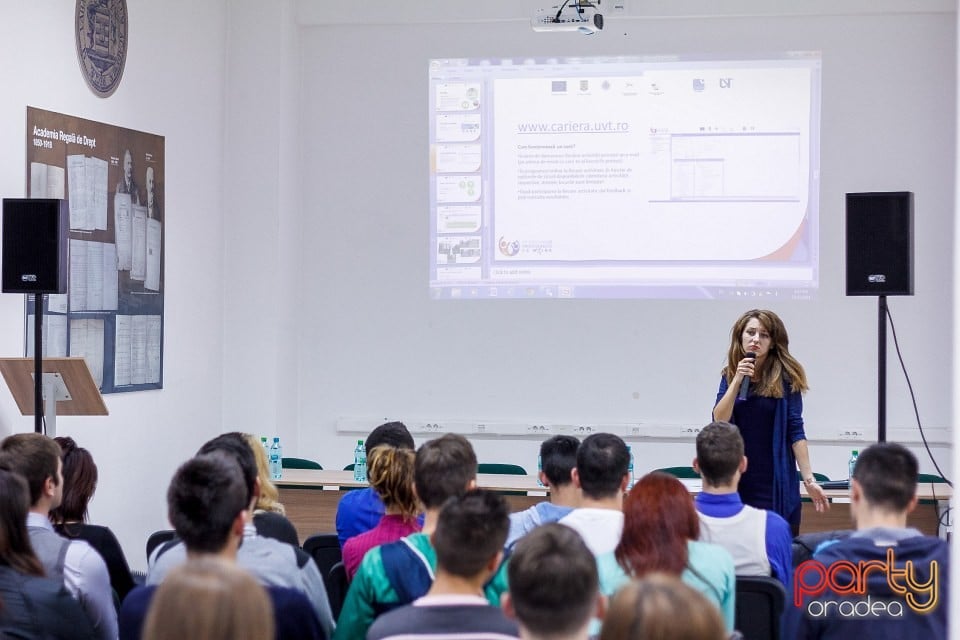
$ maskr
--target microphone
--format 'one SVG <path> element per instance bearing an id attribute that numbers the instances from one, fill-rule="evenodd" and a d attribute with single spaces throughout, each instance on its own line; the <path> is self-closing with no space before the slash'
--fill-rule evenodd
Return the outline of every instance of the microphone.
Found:
<path id="1" fill-rule="evenodd" d="M 743 400 L 747 399 L 751 380 L 751 376 L 745 376 L 742 381 L 737 398 L 739 400 Z M 756 356 L 756 352 L 747 352 L 744 357 L 755 361 Z"/>

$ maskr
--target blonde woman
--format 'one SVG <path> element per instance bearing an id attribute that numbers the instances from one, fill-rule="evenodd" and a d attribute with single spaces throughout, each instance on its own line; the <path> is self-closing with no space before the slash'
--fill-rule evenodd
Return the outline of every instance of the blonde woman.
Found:
<path id="1" fill-rule="evenodd" d="M 415 451 L 380 444 L 374 448 L 368 461 L 368 474 L 370 485 L 383 502 L 385 509 L 384 515 L 374 528 L 347 540 L 343 548 L 343 560 L 348 577 L 351 581 L 366 552 L 372 548 L 407 536 L 422 529 L 416 518 L 420 510 L 414 487 L 414 469 Z"/>
<path id="2" fill-rule="evenodd" d="M 267 455 L 260 440 L 256 436 L 249 434 L 243 434 L 244 438 L 253 451 L 256 459 L 258 479 L 260 484 L 260 493 L 255 507 L 256 511 L 272 512 L 285 515 L 285 508 L 279 501 L 279 492 L 276 486 L 272 483 Z"/>

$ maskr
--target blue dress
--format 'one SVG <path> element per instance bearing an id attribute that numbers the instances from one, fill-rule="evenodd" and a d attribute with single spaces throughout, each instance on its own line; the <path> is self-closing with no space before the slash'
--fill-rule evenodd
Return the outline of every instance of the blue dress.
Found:
<path id="1" fill-rule="evenodd" d="M 807 439 L 803 427 L 801 392 L 790 392 L 789 387 L 785 382 L 783 398 L 769 398 L 750 394 L 746 400 L 735 400 L 732 416 L 729 421 L 739 427 L 745 446 L 745 453 L 748 458 L 748 471 L 742 477 L 738 490 L 744 503 L 757 508 L 772 510 L 788 521 L 800 505 L 800 493 L 796 462 L 792 447 L 794 442 Z M 724 396 L 728 388 L 726 377 L 722 375 L 715 404 Z"/>

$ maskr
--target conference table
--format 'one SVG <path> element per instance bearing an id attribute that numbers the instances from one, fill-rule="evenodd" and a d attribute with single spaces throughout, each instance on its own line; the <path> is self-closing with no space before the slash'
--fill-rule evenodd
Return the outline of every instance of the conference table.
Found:
<path id="1" fill-rule="evenodd" d="M 309 536 L 319 533 L 332 533 L 336 531 L 335 522 L 337 503 L 346 492 L 367 486 L 367 483 L 354 480 L 352 471 L 284 469 L 282 479 L 275 481 L 280 493 L 280 502 L 284 504 L 287 516 L 296 527 L 301 543 Z M 477 474 L 477 483 L 479 487 L 502 493 L 512 511 L 520 511 L 549 498 L 547 490 L 539 485 L 535 476 L 522 475 Z M 923 483 L 918 486 L 919 506 L 908 518 L 908 524 L 929 535 L 938 535 L 940 519 L 952 497 L 952 490 L 948 485 Z M 832 502 L 831 510 L 817 514 L 812 503 L 804 500 L 801 533 L 847 529 L 853 526 L 850 514 L 848 489 L 825 491 Z M 680 479 L 693 495 L 700 492 L 702 482 L 698 479 Z M 806 497 L 804 486 L 800 483 L 802 497 Z"/>

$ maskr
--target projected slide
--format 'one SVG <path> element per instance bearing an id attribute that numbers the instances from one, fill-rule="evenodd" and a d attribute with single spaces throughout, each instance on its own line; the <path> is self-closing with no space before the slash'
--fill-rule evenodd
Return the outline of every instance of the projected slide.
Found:
<path id="1" fill-rule="evenodd" d="M 819 57 L 793 54 L 774 59 L 735 61 L 604 59 L 431 62 L 431 290 L 436 298 L 503 297 L 761 297 L 808 298 L 816 288 L 818 248 Z"/>

